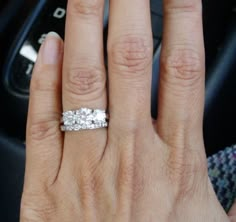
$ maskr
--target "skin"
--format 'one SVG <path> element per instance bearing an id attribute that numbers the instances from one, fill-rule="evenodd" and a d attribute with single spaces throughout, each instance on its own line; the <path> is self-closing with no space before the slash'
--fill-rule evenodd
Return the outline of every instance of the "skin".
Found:
<path id="1" fill-rule="evenodd" d="M 41 48 L 31 83 L 29 111 L 27 129 L 27 157 L 25 181 L 21 207 L 21 222 L 35 221 L 40 222 L 52 221 L 105 222 L 184 222 L 226 222 L 230 220 L 218 202 L 207 174 L 207 164 L 202 132 L 204 101 L 205 66 L 202 21 L 202 6 L 200 0 L 164 0 L 164 33 L 162 45 L 160 81 L 158 105 L 158 120 L 153 123 L 150 113 L 150 96 L 152 65 L 152 39 L 149 7 L 149 0 L 111 0 L 108 45 L 109 70 L 107 79 L 104 66 L 103 53 L 103 33 L 102 26 L 104 0 L 68 0 L 68 6 L 65 42 L 53 34 L 49 34 Z M 60 118 L 63 111 L 78 109 L 82 107 L 108 109 L 110 117 L 108 129 L 60 133 Z M 235 209 L 229 214 L 233 217 Z"/>
<path id="2" fill-rule="evenodd" d="M 232 207 L 230 211 L 229 210 L 229 214 L 230 222 L 236 222 L 236 202 Z"/>

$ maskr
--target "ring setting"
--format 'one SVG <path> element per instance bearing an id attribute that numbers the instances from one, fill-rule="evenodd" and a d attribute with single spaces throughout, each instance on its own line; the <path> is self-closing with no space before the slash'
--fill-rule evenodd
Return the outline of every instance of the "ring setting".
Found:
<path id="1" fill-rule="evenodd" d="M 61 131 L 73 131 L 90 130 L 109 127 L 108 126 L 108 115 L 105 110 L 97 109 L 82 108 L 80 109 L 71 111 L 67 111 L 62 114 L 62 120 Z"/>

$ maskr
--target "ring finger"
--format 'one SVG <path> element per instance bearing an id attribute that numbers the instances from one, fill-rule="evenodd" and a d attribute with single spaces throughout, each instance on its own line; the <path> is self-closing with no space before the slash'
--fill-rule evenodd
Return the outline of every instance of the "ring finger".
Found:
<path id="1" fill-rule="evenodd" d="M 79 109 L 85 107 L 93 109 L 106 109 L 107 105 L 106 90 L 106 74 L 104 65 L 103 46 L 103 22 L 104 0 L 69 0 L 68 2 L 65 47 L 65 53 L 63 69 L 63 110 L 66 111 Z M 76 162 L 80 162 L 79 158 L 84 159 L 83 156 L 88 154 L 91 150 L 91 147 L 94 147 L 102 153 L 106 142 L 106 129 L 97 129 L 99 130 L 83 131 L 75 133 L 66 133 L 65 138 L 65 145 L 64 157 L 69 158 L 71 163 L 74 157 Z M 99 152 L 95 152 L 99 155 Z"/>

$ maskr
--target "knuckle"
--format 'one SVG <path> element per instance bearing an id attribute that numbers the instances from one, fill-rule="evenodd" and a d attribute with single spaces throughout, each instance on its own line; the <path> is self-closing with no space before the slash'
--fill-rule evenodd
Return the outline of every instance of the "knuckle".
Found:
<path id="1" fill-rule="evenodd" d="M 26 222 L 28 221 L 36 222 L 47 221 L 51 220 L 49 219 L 54 217 L 56 211 L 56 207 L 52 200 L 50 199 L 51 197 L 49 193 L 49 199 L 47 196 L 45 199 L 45 193 L 43 196 L 42 194 L 28 193 L 27 196 L 24 192 L 21 203 L 21 220 Z"/>
<path id="2" fill-rule="evenodd" d="M 148 36 L 137 36 L 127 35 L 119 38 L 115 41 L 111 42 L 109 42 L 108 47 L 108 53 L 115 70 L 118 74 L 124 74 L 124 77 L 128 77 L 130 76 L 125 74 L 140 74 L 144 75 L 144 71 L 146 71 L 152 61 L 152 44 Z"/>
<path id="3" fill-rule="evenodd" d="M 185 154 L 181 155 L 176 154 L 169 159 L 168 164 L 168 171 L 169 178 L 171 183 L 177 184 L 178 189 L 177 194 L 177 195 L 182 197 L 185 196 L 191 195 L 191 193 L 196 193 L 195 191 L 199 188 L 204 180 L 207 181 L 207 166 L 206 159 L 203 155 L 196 151 L 190 150 L 184 150 Z"/>
<path id="4" fill-rule="evenodd" d="M 194 86 L 199 83 L 199 82 L 202 78 L 203 77 L 204 67 L 202 59 L 199 54 L 193 50 L 189 49 L 174 49 L 162 56 L 161 61 L 161 68 L 164 73 L 166 73 L 166 75 L 162 75 L 162 78 L 169 83 L 174 84 L 178 83 L 181 87 L 190 87 Z"/>
<path id="5" fill-rule="evenodd" d="M 34 122 L 33 120 L 28 129 L 28 131 L 29 135 L 33 141 L 37 141 L 41 143 L 43 139 L 44 140 L 49 140 L 54 138 L 58 138 L 59 130 L 59 116 L 58 119 L 54 120 L 48 120 L 36 121 Z"/>
<path id="6" fill-rule="evenodd" d="M 94 67 L 95 68 L 73 68 L 68 71 L 68 78 L 65 84 L 65 88 L 68 93 L 69 99 L 69 100 L 73 102 L 73 101 L 77 102 L 79 100 L 94 100 L 100 97 L 101 97 L 104 92 L 106 84 L 105 75 L 105 70 L 102 70 L 98 68 Z"/>
<path id="7" fill-rule="evenodd" d="M 40 215 L 42 214 L 38 212 L 37 211 L 28 207 L 27 205 L 23 204 L 21 206 L 21 221 L 28 222 L 43 222 L 43 220 L 44 216 Z"/>
<path id="8" fill-rule="evenodd" d="M 133 156 L 132 154 L 128 154 L 126 151 L 121 157 L 118 167 L 118 174 L 119 182 L 121 187 L 126 186 L 127 188 L 127 186 L 131 188 L 134 185 L 132 184 L 135 174 L 135 166 Z"/>
<path id="9" fill-rule="evenodd" d="M 201 2 L 199 1 L 188 1 L 184 2 L 180 1 L 181 2 L 175 2 L 168 0 L 166 3 L 165 8 L 167 12 L 174 13 L 191 13 L 191 14 L 197 11 L 201 12 Z"/>
<path id="10" fill-rule="evenodd" d="M 119 177 L 121 180 L 122 181 L 127 181 L 123 183 L 127 183 L 131 182 L 132 178 L 133 180 L 134 173 L 134 169 L 132 168 L 134 168 L 132 164 L 127 165 L 125 164 L 121 164 L 119 170 Z"/>
<path id="11" fill-rule="evenodd" d="M 68 13 L 73 15 L 80 16 L 96 16 L 98 15 L 100 10 L 102 9 L 103 5 L 103 1 L 101 0 L 70 0 L 69 2 Z"/>
<path id="12" fill-rule="evenodd" d="M 79 169 L 79 173 L 76 175 L 77 179 L 78 187 L 82 203 L 88 203 L 92 196 L 96 196 L 99 191 L 101 191 L 102 187 L 104 183 L 104 172 L 101 172 L 100 168 L 98 165 L 97 161 L 93 161 L 89 160 L 89 158 L 83 160 L 83 162 L 81 168 Z"/>
<path id="13" fill-rule="evenodd" d="M 87 195 L 92 195 L 96 194 L 97 191 L 99 191 L 99 189 L 101 186 L 101 177 L 98 177 L 92 174 L 88 171 L 84 172 L 80 175 L 79 184 L 80 189 L 80 193 L 84 195 L 81 196 L 85 197 Z"/>

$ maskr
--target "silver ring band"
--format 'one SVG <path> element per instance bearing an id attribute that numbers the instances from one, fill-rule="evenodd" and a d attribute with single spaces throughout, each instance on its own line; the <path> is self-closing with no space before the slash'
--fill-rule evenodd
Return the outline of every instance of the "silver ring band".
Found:
<path id="1" fill-rule="evenodd" d="M 72 111 L 67 111 L 62 114 L 62 120 L 61 131 L 73 131 L 90 130 L 109 127 L 108 126 L 108 115 L 105 110 L 96 109 L 82 108 L 81 109 Z"/>

